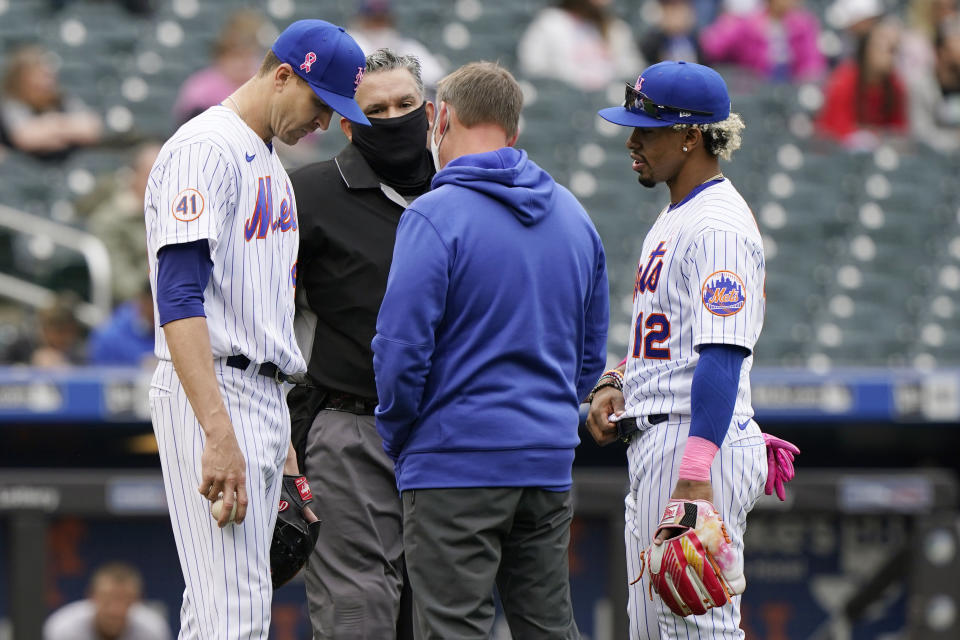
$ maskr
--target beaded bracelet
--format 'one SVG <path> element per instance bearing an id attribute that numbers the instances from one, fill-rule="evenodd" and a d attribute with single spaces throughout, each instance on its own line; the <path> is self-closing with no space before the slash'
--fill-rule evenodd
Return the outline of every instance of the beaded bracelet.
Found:
<path id="1" fill-rule="evenodd" d="M 600 377 L 585 401 L 590 404 L 597 392 L 604 388 L 612 387 L 622 391 L 623 385 L 623 376 L 617 369 L 613 369 L 606 372 Z"/>
<path id="2" fill-rule="evenodd" d="M 601 380 L 605 377 L 611 377 L 617 380 L 621 388 L 621 390 L 624 382 L 624 378 L 622 373 L 617 369 L 612 369 L 607 371 L 601 376 Z"/>

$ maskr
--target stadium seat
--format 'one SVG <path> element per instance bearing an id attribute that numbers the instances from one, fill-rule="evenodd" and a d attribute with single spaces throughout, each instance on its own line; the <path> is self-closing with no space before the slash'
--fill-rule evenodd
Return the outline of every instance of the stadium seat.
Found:
<path id="1" fill-rule="evenodd" d="M 751 206 L 767 245 L 767 320 L 757 352 L 757 364 L 803 364 L 822 355 L 836 365 L 909 359 L 932 345 L 910 348 L 903 327 L 937 323 L 949 328 L 956 317 L 944 317 L 943 297 L 952 299 L 960 289 L 960 262 L 949 242 L 960 233 L 960 154 L 945 156 L 921 146 L 911 149 L 884 145 L 872 153 L 850 153 L 829 142 L 798 134 L 790 119 L 815 115 L 815 88 L 766 83 L 750 72 L 725 66 L 720 69 L 730 87 L 733 107 L 747 122 L 742 149 L 722 168 Z M 250 5 L 246 0 L 158 2 L 152 18 L 132 16 L 115 3 L 78 1 L 53 14 L 42 3 L 11 0 L 0 3 L 0 37 L 6 45 L 38 37 L 60 55 L 62 81 L 67 91 L 103 112 L 129 113 L 130 126 L 111 135 L 164 137 L 172 131 L 171 106 L 182 80 L 209 61 L 209 47 L 227 12 Z M 521 148 L 580 198 L 602 236 L 607 254 L 614 320 L 627 313 L 643 237 L 667 200 L 663 186 L 647 192 L 636 184 L 623 146 L 628 130 L 604 128 L 595 111 L 612 103 L 606 92 L 581 92 L 557 81 L 519 78 L 533 88 L 522 115 Z M 420 0 L 392 3 L 399 30 L 421 40 L 450 63 L 450 68 L 478 58 L 497 59 L 515 71 L 516 42 L 537 10 L 549 4 L 548 0 L 518 0 L 493 6 L 477 1 Z M 124 161 L 124 151 L 107 149 L 75 153 L 61 169 L 27 159 L 0 162 L 0 201 L 48 216 L 54 203 L 76 195 L 67 177 L 79 168 L 94 177 L 111 171 Z M 278 26 L 296 19 L 317 17 L 317 7 L 307 1 L 261 3 L 269 18 Z M 347 25 L 357 6 L 341 0 L 321 7 L 322 18 Z M 337 153 L 345 141 L 336 131 L 317 137 L 316 156 L 324 159 Z M 616 3 L 616 11 L 636 24 L 644 1 Z M 443 37 L 450 24 L 470 41 L 461 49 Z M 960 347 L 952 352 L 945 338 L 940 363 L 960 363 Z M 611 350 L 624 350 L 626 333 L 611 336 Z M 831 0 L 809 0 L 808 8 L 821 12 Z M 44 279 L 55 271 L 50 265 L 39 265 Z M 836 339 L 836 346 L 821 343 L 818 338 Z M 58 277 L 71 277 L 68 264 Z"/>

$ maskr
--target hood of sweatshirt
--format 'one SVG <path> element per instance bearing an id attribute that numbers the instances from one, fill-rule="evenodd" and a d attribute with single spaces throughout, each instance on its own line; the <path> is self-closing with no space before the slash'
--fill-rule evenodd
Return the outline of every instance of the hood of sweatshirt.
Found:
<path id="1" fill-rule="evenodd" d="M 532 226 L 544 219 L 553 208 L 556 195 L 554 181 L 546 172 L 529 159 L 525 151 L 510 147 L 505 147 L 494 151 L 462 156 L 448 163 L 433 179 L 431 188 L 436 189 L 443 185 L 450 184 L 482 193 L 502 203 L 525 225 Z"/>

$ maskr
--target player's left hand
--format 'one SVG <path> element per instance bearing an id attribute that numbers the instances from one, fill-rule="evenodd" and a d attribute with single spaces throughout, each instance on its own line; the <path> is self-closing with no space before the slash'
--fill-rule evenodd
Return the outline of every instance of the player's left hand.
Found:
<path id="1" fill-rule="evenodd" d="M 319 535 L 320 521 L 308 505 L 312 502 L 312 493 L 306 478 L 302 476 L 283 475 L 278 511 L 271 547 L 271 575 L 274 588 L 281 586 L 290 580 L 305 565 L 313 550 Z"/>
<path id="2" fill-rule="evenodd" d="M 288 450 L 288 454 L 283 469 L 283 476 L 299 477 L 303 477 L 300 473 L 297 462 L 296 452 L 291 441 Z M 308 524 L 319 521 L 319 519 L 308 505 L 312 500 L 312 492 L 311 498 L 303 501 L 300 509 L 304 519 Z M 287 485 L 290 483 L 285 483 L 281 493 L 286 494 L 292 493 L 290 489 Z M 307 484 L 307 490 L 309 493 L 309 487 Z M 283 494 L 280 499 L 283 500 Z"/>
<path id="3" fill-rule="evenodd" d="M 677 500 L 684 501 L 705 501 L 712 504 L 713 498 L 712 486 L 709 482 L 705 482 L 683 479 L 678 479 L 677 484 L 671 496 L 671 503 Z M 654 540 L 654 544 L 659 545 L 664 541 L 678 533 L 670 528 L 660 526 Z"/>
<path id="4" fill-rule="evenodd" d="M 658 540 L 644 552 L 645 567 L 649 572 L 652 587 L 674 613 L 682 617 L 702 614 L 711 608 L 725 605 L 733 595 L 743 593 L 746 583 L 743 573 L 743 562 L 727 533 L 726 528 L 715 507 L 709 501 L 670 499 L 655 535 Z M 664 532 L 667 538 L 660 538 Z"/>

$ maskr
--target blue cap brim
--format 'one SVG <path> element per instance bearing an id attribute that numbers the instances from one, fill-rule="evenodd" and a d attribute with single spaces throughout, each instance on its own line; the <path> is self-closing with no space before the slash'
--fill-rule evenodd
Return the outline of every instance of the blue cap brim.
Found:
<path id="1" fill-rule="evenodd" d="M 346 97 L 315 86 L 311 84 L 313 91 L 330 106 L 333 110 L 352 122 L 364 125 L 370 125 L 370 122 L 354 99 L 350 97 Z"/>
<path id="2" fill-rule="evenodd" d="M 676 123 L 654 118 L 645 114 L 640 114 L 628 110 L 624 107 L 620 106 L 602 109 L 598 111 L 598 115 L 604 119 L 612 123 L 623 126 L 632 127 L 655 128 L 672 126 Z"/>

